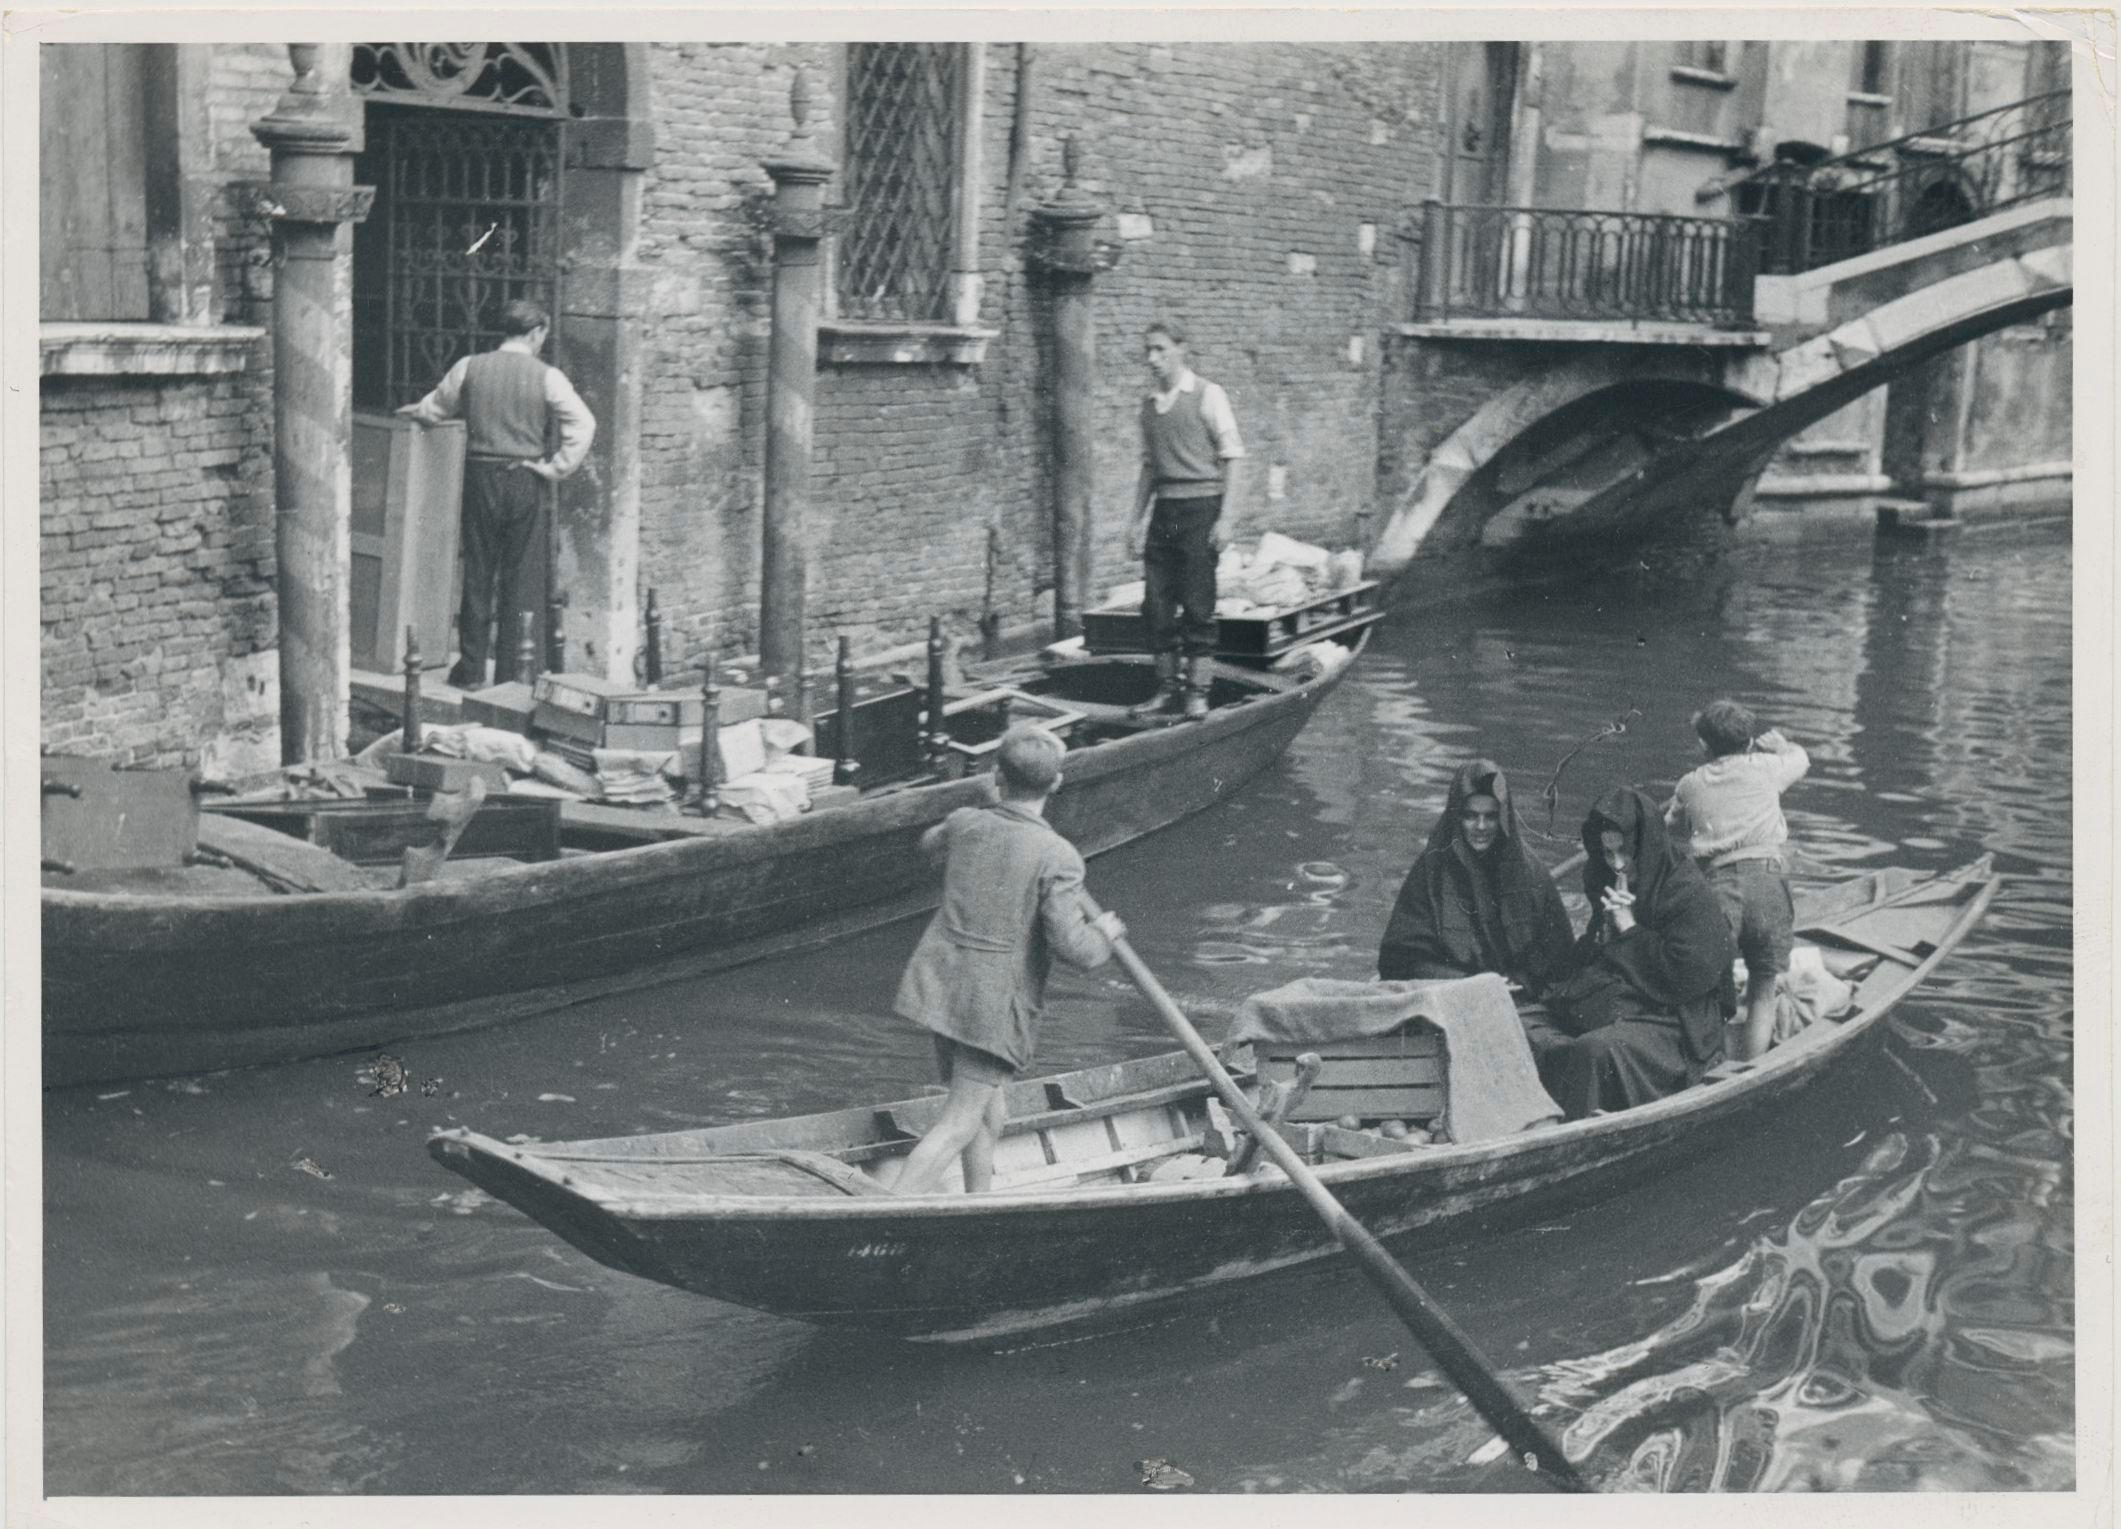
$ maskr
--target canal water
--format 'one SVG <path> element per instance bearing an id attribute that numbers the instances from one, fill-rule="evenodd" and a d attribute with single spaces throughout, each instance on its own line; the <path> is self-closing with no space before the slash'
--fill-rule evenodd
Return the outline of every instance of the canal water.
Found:
<path id="1" fill-rule="evenodd" d="M 1643 559 L 1536 587 L 1407 602 L 1279 769 L 1210 814 L 1092 863 L 1092 888 L 1126 917 L 1145 960 L 1203 1016 L 1298 974 L 1367 977 L 1391 901 L 1458 761 L 1478 752 L 1503 761 L 1550 859 L 1568 854 L 1587 802 L 1614 781 L 1670 781 L 1694 756 L 1688 713 L 1719 692 L 1741 698 L 1812 750 L 1814 770 L 1787 798 L 1795 840 L 1817 860 L 1943 868 L 1989 850 L 2010 881 L 1985 923 L 1891 1022 L 1891 1037 L 1746 1143 L 1613 1199 L 1479 1242 L 1403 1245 L 1413 1271 L 1615 1489 L 2057 1489 L 2074 1485 L 2070 559 L 2066 528 L 1967 535 L 1941 548 L 1876 548 L 1867 538 Z M 609 1272 L 431 1162 L 422 1141 L 440 1125 L 553 1137 L 661 1130 L 905 1095 L 929 1081 L 929 1046 L 887 1010 L 919 924 L 899 924 L 820 953 L 587 1005 L 498 1031 L 392 1048 L 424 1090 L 377 1098 L 363 1058 L 45 1095 L 45 1485 L 47 1493 L 1140 1493 L 1144 1461 L 1168 1461 L 1201 1492 L 1503 1491 L 1523 1485 L 1480 1424 L 1356 1275 L 1336 1264 L 1134 1318 L 1124 1330 L 969 1352 L 827 1333 Z M 1169 1049 L 1147 1005 L 1111 970 L 1058 979 L 1040 1062 L 1064 1067 Z M 1560 771 L 1551 821 L 1540 796 L 1569 750 L 1616 722 Z"/>

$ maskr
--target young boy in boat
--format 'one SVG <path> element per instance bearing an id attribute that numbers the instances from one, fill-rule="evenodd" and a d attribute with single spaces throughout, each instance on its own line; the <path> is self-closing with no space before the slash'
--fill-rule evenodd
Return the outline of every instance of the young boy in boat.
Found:
<path id="1" fill-rule="evenodd" d="M 892 1188 L 904 1195 L 936 1192 L 953 1160 L 962 1162 L 966 1190 L 978 1193 L 991 1185 L 994 1151 L 1005 1117 L 1005 1085 L 1031 1064 L 1046 984 L 1055 956 L 1083 969 L 1103 964 L 1125 928 L 1113 913 L 1091 919 L 1081 893 L 1085 871 L 1081 854 L 1045 821 L 1046 804 L 1060 783 L 1065 744 L 1044 727 L 1020 722 L 1006 732 L 998 745 L 997 800 L 989 806 L 959 808 L 923 835 L 922 851 L 944 866 L 943 902 L 909 961 L 896 996 L 895 1011 L 932 1031 L 941 1078 L 948 1091 L 942 1115 L 909 1154 Z"/>
<path id="2" fill-rule="evenodd" d="M 1719 698 L 1694 715 L 1693 725 L 1709 760 L 1679 780 L 1666 820 L 1690 839 L 1690 849 L 1723 906 L 1748 972 L 1745 1015 L 1726 1027 L 1726 1054 L 1737 1060 L 1758 1058 L 1772 1044 L 1777 987 L 1791 957 L 1794 915 L 1782 853 L 1789 834 L 1779 797 L 1809 770 L 1808 753 L 1775 730 L 1758 731 L 1754 714 L 1736 701 Z"/>

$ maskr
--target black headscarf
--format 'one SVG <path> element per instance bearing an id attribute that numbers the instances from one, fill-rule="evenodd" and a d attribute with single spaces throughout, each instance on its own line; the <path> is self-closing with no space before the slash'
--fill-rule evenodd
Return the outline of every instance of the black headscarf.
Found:
<path id="1" fill-rule="evenodd" d="M 1535 989 L 1566 955 L 1572 938 L 1567 916 L 1549 871 L 1528 848 L 1504 772 L 1492 761 L 1480 758 L 1463 765 L 1452 778 L 1445 805 L 1401 892 L 1380 951 L 1380 974 L 1388 978 L 1454 976 L 1485 970 L 1499 972 Z M 1497 839 L 1485 853 L 1476 853 L 1464 839 L 1462 823 L 1469 799 L 1480 794 L 1496 799 L 1500 821 Z"/>
<path id="2" fill-rule="evenodd" d="M 1735 950 L 1726 918 L 1711 888 L 1693 862 L 1672 843 L 1661 813 L 1640 790 L 1619 787 L 1600 798 L 1584 821 L 1582 837 L 1587 857 L 1582 882 L 1595 916 L 1590 941 L 1604 920 L 1600 898 L 1616 878 L 1605 860 L 1601 836 L 1608 829 L 1622 835 L 1628 854 L 1628 889 L 1634 897 L 1635 930 L 1602 946 L 1602 964 L 1620 973 L 1643 1000 L 1686 1018 L 1691 1040 L 1704 1049 L 1717 1043 L 1721 1037 L 1702 1027 L 1707 1017 L 1736 1008 L 1731 973 Z"/>

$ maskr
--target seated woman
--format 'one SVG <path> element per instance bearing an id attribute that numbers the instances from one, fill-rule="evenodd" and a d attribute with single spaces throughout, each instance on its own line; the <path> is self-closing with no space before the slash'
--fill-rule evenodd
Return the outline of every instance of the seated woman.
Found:
<path id="1" fill-rule="evenodd" d="M 1571 1120 L 1650 1102 L 1687 1088 L 1722 1057 L 1723 1021 L 1736 1010 L 1733 939 L 1715 894 L 1696 866 L 1670 842 L 1662 814 L 1641 792 L 1623 787 L 1599 799 L 1584 823 L 1584 888 L 1593 910 L 1592 922 L 1570 956 L 1569 967 L 1543 994 L 1546 1013 L 1526 1015 L 1526 1030 L 1547 1090 Z"/>
<path id="2" fill-rule="evenodd" d="M 1484 758 L 1464 765 L 1453 778 L 1444 810 L 1401 888 L 1379 951 L 1379 975 L 1387 980 L 1461 977 L 1495 971 L 1535 994 L 1568 956 L 1572 937 L 1568 916 L 1550 872 L 1526 846 L 1503 773 Z"/>

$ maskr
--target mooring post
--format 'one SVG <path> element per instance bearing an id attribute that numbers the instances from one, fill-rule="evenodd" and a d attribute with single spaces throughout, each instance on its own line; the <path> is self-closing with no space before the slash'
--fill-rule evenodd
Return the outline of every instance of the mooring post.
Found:
<path id="1" fill-rule="evenodd" d="M 1096 432 L 1095 389 L 1094 229 L 1105 209 L 1078 189 L 1079 152 L 1072 136 L 1064 144 L 1064 184 L 1058 195 L 1031 213 L 1039 233 L 1032 250 L 1032 261 L 1052 286 L 1054 378 L 1050 392 L 1054 458 L 1054 636 L 1061 641 L 1082 632 L 1082 614 L 1092 571 L 1091 507 L 1094 488 Z"/>
<path id="2" fill-rule="evenodd" d="M 945 717 L 944 643 L 941 617 L 931 617 L 927 646 L 927 667 L 924 717 L 925 727 L 924 752 L 927 766 L 933 773 L 942 774 L 948 764 L 950 738 Z"/>
<path id="3" fill-rule="evenodd" d="M 545 668 L 551 672 L 566 672 L 565 652 L 564 614 L 569 602 L 565 591 L 555 591 L 550 598 L 547 611 Z M 534 679 L 536 675 L 525 675 L 526 682 Z"/>
<path id="4" fill-rule="evenodd" d="M 661 651 L 661 617 L 657 603 L 657 591 L 651 587 L 647 593 L 645 616 L 644 680 L 652 688 L 660 683 L 662 676 Z"/>
<path id="5" fill-rule="evenodd" d="M 820 244 L 824 234 L 823 188 L 836 167 L 818 152 L 808 126 L 810 103 L 806 72 L 798 66 L 791 85 L 790 108 L 796 129 L 785 154 L 762 165 L 774 184 L 774 269 L 771 308 L 761 562 L 760 657 L 763 671 L 786 676 L 803 664 L 807 558 L 806 521 L 813 436 L 813 408 L 822 271 Z"/>
<path id="6" fill-rule="evenodd" d="M 517 658 L 517 674 L 525 684 L 534 684 L 539 674 L 537 658 L 536 616 L 534 610 L 526 609 L 520 613 Z"/>
<path id="7" fill-rule="evenodd" d="M 716 660 L 710 632 L 704 656 L 702 692 L 703 703 L 698 806 L 703 817 L 714 817 L 719 809 L 719 691 Z"/>
<path id="8" fill-rule="evenodd" d="M 338 757 L 348 714 L 351 680 L 346 656 L 350 597 L 344 539 L 351 521 L 351 358 L 343 343 L 351 321 L 351 243 L 346 226 L 365 218 L 375 191 L 353 184 L 354 157 L 362 147 L 361 117 L 349 89 L 349 45 L 289 44 L 286 50 L 296 78 L 268 115 L 253 123 L 251 132 L 270 153 L 271 181 L 257 188 L 258 206 L 273 226 L 273 449 L 281 757 L 288 764 Z"/>
<path id="9" fill-rule="evenodd" d="M 836 710 L 834 783 L 842 785 L 856 784 L 860 768 L 855 742 L 855 686 L 850 638 L 842 634 L 838 640 L 835 667 L 835 704 Z"/>
<path id="10" fill-rule="evenodd" d="M 409 624 L 406 629 L 405 654 L 403 665 L 404 690 L 400 745 L 400 752 L 409 755 L 417 753 L 422 745 L 421 725 L 419 719 L 422 667 L 415 631 Z"/>

